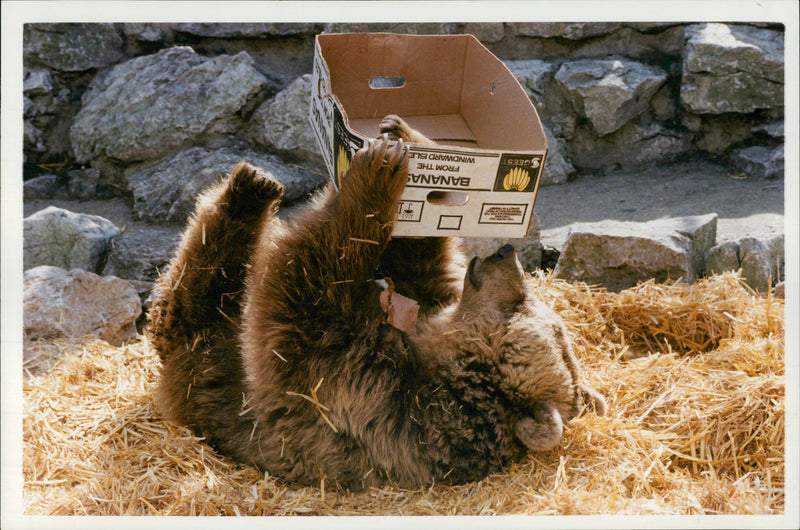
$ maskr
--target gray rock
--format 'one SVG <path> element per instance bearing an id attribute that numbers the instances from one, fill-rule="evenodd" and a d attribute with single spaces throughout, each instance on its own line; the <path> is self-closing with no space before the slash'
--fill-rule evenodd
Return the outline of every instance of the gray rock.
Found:
<path id="1" fill-rule="evenodd" d="M 474 36 L 483 43 L 495 43 L 500 41 L 504 38 L 505 34 L 504 24 L 501 22 L 496 23 L 467 23 L 464 25 L 463 32 Z"/>
<path id="2" fill-rule="evenodd" d="M 99 216 L 75 213 L 58 207 L 50 206 L 23 219 L 23 261 L 25 270 L 42 265 L 51 265 L 68 269 L 78 268 L 94 272 L 102 270 L 111 241 L 119 235 L 119 230 L 113 223 Z"/>
<path id="3" fill-rule="evenodd" d="M 621 23 L 597 23 L 593 22 L 583 23 L 551 23 L 518 23 L 512 24 L 518 35 L 543 38 L 551 38 L 555 37 L 573 40 L 579 40 L 591 38 L 609 34 L 620 27 Z"/>
<path id="4" fill-rule="evenodd" d="M 505 61 L 505 64 L 516 78 L 532 99 L 537 107 L 545 106 L 545 97 L 550 86 L 556 69 L 555 63 L 539 60 L 514 60 L 512 61 Z"/>
<path id="5" fill-rule="evenodd" d="M 708 250 L 705 257 L 706 267 L 706 274 L 710 275 L 719 274 L 729 271 L 738 271 L 740 267 L 739 254 L 739 242 L 729 241 L 715 246 Z"/>
<path id="6" fill-rule="evenodd" d="M 394 22 L 384 23 L 362 23 L 339 22 L 335 23 L 329 23 L 325 25 L 324 33 L 331 33 L 366 32 L 384 32 L 406 34 L 417 34 L 421 35 L 434 34 L 454 34 L 457 30 L 457 25 L 453 23 L 427 22 L 411 23 Z"/>
<path id="7" fill-rule="evenodd" d="M 184 223 L 194 208 L 196 197 L 201 191 L 230 173 L 237 162 L 246 161 L 263 169 L 284 185 L 284 203 L 299 199 L 327 181 L 324 174 L 311 172 L 282 162 L 277 157 L 242 148 L 223 148 L 212 151 L 196 147 L 185 150 L 153 167 L 136 171 L 128 175 L 128 185 L 133 194 L 135 213 L 139 219 L 155 222 Z"/>
<path id="8" fill-rule="evenodd" d="M 566 89 L 577 112 L 590 121 L 598 136 L 603 136 L 615 131 L 648 108 L 650 100 L 658 89 L 667 80 L 667 74 L 660 68 L 622 59 L 605 59 L 601 60 L 584 60 L 565 62 L 555 75 L 555 79 Z"/>
<path id="9" fill-rule="evenodd" d="M 23 36 L 23 56 L 26 64 L 42 65 L 63 72 L 74 72 L 109 66 L 123 59 L 122 49 L 123 41 L 112 24 L 84 23 L 36 23 L 24 25 Z"/>
<path id="10" fill-rule="evenodd" d="M 784 52 L 783 33 L 773 30 L 722 24 L 703 24 L 688 27 L 686 31 L 688 40 L 683 53 L 683 66 L 681 92 L 681 103 L 694 112 L 715 114 L 731 112 L 749 113 L 758 109 L 782 107 L 784 95 L 783 78 L 783 56 Z"/>
<path id="11" fill-rule="evenodd" d="M 596 223 L 580 223 L 573 225 L 555 268 L 554 275 L 564 279 L 602 285 L 612 291 L 620 291 L 652 278 L 660 282 L 670 279 L 683 279 L 688 282 L 694 281 L 704 271 L 706 251 L 715 243 L 717 214 L 658 220 L 642 223 L 607 221 Z"/>
<path id="12" fill-rule="evenodd" d="M 122 235 L 114 240 L 106 265 L 103 271 L 103 276 L 114 276 L 131 281 L 138 288 L 145 283 L 151 285 L 166 269 L 168 263 L 174 254 L 181 240 L 182 231 L 179 227 L 165 226 L 141 226 L 137 224 L 129 227 Z"/>
<path id="13" fill-rule="evenodd" d="M 760 146 L 755 146 L 739 149 L 734 151 L 731 157 L 732 162 L 750 176 L 761 178 L 782 178 L 784 174 L 784 145 L 782 144 L 774 147 Z"/>
<path id="14" fill-rule="evenodd" d="M 49 71 L 45 69 L 34 69 L 28 70 L 26 69 L 24 73 L 23 88 L 23 94 L 30 97 L 34 97 L 53 93 L 53 82 L 52 77 Z"/>
<path id="15" fill-rule="evenodd" d="M 461 243 L 463 251 L 467 257 L 477 256 L 484 257 L 494 253 L 505 244 L 513 245 L 524 270 L 531 271 L 540 268 L 542 261 L 543 245 L 541 241 L 541 227 L 538 217 L 534 211 L 527 235 L 522 238 L 462 238 Z"/>
<path id="16" fill-rule="evenodd" d="M 757 78 L 783 84 L 784 80 L 784 36 L 783 32 L 744 25 L 732 25 L 715 23 L 688 26 L 686 30 L 687 42 L 684 51 L 684 66 L 688 71 L 697 73 L 702 72 L 721 76 L 740 73 L 747 73 Z"/>
<path id="17" fill-rule="evenodd" d="M 251 119 L 250 135 L 257 144 L 290 156 L 296 159 L 310 162 L 318 167 L 322 167 L 323 161 L 308 117 L 311 94 L 311 75 L 307 74 L 298 78 L 286 88 L 264 103 L 255 111 Z"/>
<path id="18" fill-rule="evenodd" d="M 23 186 L 23 199 L 27 201 L 46 200 L 51 199 L 64 198 L 67 196 L 65 184 L 62 178 L 54 174 L 47 174 L 24 181 Z"/>
<path id="19" fill-rule="evenodd" d="M 151 43 L 157 43 L 166 40 L 171 40 L 172 31 L 168 24 L 148 23 L 124 23 L 122 26 L 124 35 L 137 41 Z"/>
<path id="20" fill-rule="evenodd" d="M 776 283 L 782 279 L 780 274 L 781 260 L 783 256 L 784 242 L 783 235 L 766 241 L 753 238 L 745 238 L 739 242 L 739 257 L 742 276 L 748 285 L 760 292 L 766 292 Z"/>
<path id="21" fill-rule="evenodd" d="M 249 55 L 245 51 L 233 56 L 223 55 L 212 58 L 201 57 L 188 47 L 172 47 L 148 56 L 139 57 L 116 66 L 94 83 L 83 99 L 83 107 L 74 120 L 70 133 L 76 160 L 86 162 L 101 156 L 124 162 L 154 160 L 186 146 L 202 143 L 205 138 L 234 132 L 240 125 L 239 111 L 257 97 L 267 82 L 256 70 Z"/>
<path id="22" fill-rule="evenodd" d="M 77 169 L 68 172 L 67 192 L 71 198 L 83 200 L 90 200 L 96 198 L 99 184 L 101 181 L 101 173 L 98 169 L 90 168 L 85 169 Z"/>
<path id="23" fill-rule="evenodd" d="M 568 181 L 570 175 L 575 174 L 575 168 L 566 157 L 567 155 L 563 140 L 553 135 L 548 126 L 543 126 L 548 145 L 548 151 L 542 177 L 541 185 L 545 185 L 562 184 Z"/>
<path id="24" fill-rule="evenodd" d="M 581 128 L 576 129 L 571 140 L 566 145 L 570 162 L 579 169 L 605 169 L 617 166 L 626 167 L 634 167 L 673 160 L 694 150 L 691 134 L 667 128 L 660 124 L 642 119 L 636 119 L 619 130 L 598 139 L 591 131 Z"/>
<path id="25" fill-rule="evenodd" d="M 695 144 L 699 149 L 716 155 L 725 153 L 733 146 L 751 137 L 753 133 L 751 124 L 748 120 L 736 115 L 705 115 L 702 119 L 702 124 L 698 131 Z"/>
<path id="26" fill-rule="evenodd" d="M 785 135 L 784 130 L 784 120 L 780 119 L 782 120 L 757 125 L 753 128 L 753 132 L 758 133 L 764 133 L 773 138 L 779 139 L 783 139 Z"/>
<path id="27" fill-rule="evenodd" d="M 319 32 L 319 25 L 311 23 L 195 23 L 173 23 L 168 26 L 175 31 L 202 37 L 215 38 L 260 38 L 272 36 L 284 36 Z"/>
<path id="28" fill-rule="evenodd" d="M 766 292 L 774 285 L 783 280 L 784 260 L 784 234 L 771 234 L 773 235 L 747 236 L 735 241 L 728 241 L 710 248 L 706 254 L 706 273 L 710 275 L 730 271 L 742 270 L 742 277 L 749 286 L 762 293 Z"/>
<path id="29" fill-rule="evenodd" d="M 49 339 L 64 337 L 81 337 L 93 335 L 116 346 L 136 338 L 135 320 L 141 313 L 141 304 L 137 292 L 129 282 L 116 278 L 104 278 L 90 272 L 75 269 L 69 272 L 58 267 L 41 266 L 26 271 L 24 275 L 23 332 L 26 340 Z"/>

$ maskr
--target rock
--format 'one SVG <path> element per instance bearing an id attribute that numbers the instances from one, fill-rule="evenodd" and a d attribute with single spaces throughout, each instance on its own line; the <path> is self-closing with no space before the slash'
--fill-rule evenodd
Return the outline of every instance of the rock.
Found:
<path id="1" fill-rule="evenodd" d="M 69 269 L 78 268 L 94 272 L 102 270 L 111 241 L 119 235 L 119 229 L 114 224 L 100 216 L 76 213 L 56 207 L 50 206 L 23 219 L 23 261 L 25 270 L 42 265 L 50 265 Z"/>
<path id="2" fill-rule="evenodd" d="M 291 156 L 296 159 L 310 162 L 321 168 L 323 164 L 323 160 L 318 150 L 317 143 L 309 121 L 309 109 L 311 94 L 311 74 L 306 74 L 292 82 L 289 86 L 261 105 L 254 113 L 251 119 L 251 137 L 259 145 Z"/>
<path id="3" fill-rule="evenodd" d="M 261 38 L 273 36 L 283 36 L 319 32 L 318 24 L 308 23 L 295 23 L 291 24 L 283 23 L 173 23 L 168 26 L 175 31 L 202 37 L 215 38 Z"/>
<path id="4" fill-rule="evenodd" d="M 134 210 L 139 219 L 155 222 L 184 223 L 194 208 L 197 195 L 204 189 L 228 174 L 238 162 L 245 161 L 263 169 L 284 185 L 283 203 L 299 199 L 324 183 L 327 176 L 282 163 L 277 157 L 244 148 L 222 148 L 211 152 L 198 146 L 183 151 L 155 166 L 129 174 L 127 179 L 134 198 Z"/>
<path id="5" fill-rule="evenodd" d="M 695 143 L 698 148 L 716 155 L 724 153 L 729 150 L 731 146 L 735 145 L 747 139 L 752 136 L 752 125 L 748 120 L 736 115 L 731 114 L 722 116 L 712 115 L 705 115 L 702 119 L 702 123 Z"/>
<path id="6" fill-rule="evenodd" d="M 786 282 L 782 281 L 779 283 L 774 287 L 773 294 L 776 298 L 785 299 L 785 283 Z"/>
<path id="7" fill-rule="evenodd" d="M 501 21 L 494 23 L 468 23 L 464 24 L 463 32 L 474 36 L 483 43 L 489 44 L 499 42 L 505 37 L 505 30 L 504 25 Z"/>
<path id="8" fill-rule="evenodd" d="M 98 169 L 90 168 L 85 169 L 77 169 L 68 172 L 67 193 L 72 198 L 82 200 L 90 200 L 97 197 L 98 187 L 101 180 L 101 173 Z"/>
<path id="9" fill-rule="evenodd" d="M 208 138 L 234 132 L 241 124 L 237 113 L 257 99 L 266 82 L 265 78 L 255 70 L 251 57 L 245 51 L 233 56 L 223 55 L 212 58 L 201 57 L 188 47 L 172 47 L 148 56 L 139 57 L 118 65 L 94 83 L 84 96 L 82 109 L 75 118 L 70 131 L 72 145 L 77 160 L 83 163 L 99 157 L 105 157 L 123 162 L 155 160 L 184 147 L 201 144 Z"/>
<path id="10" fill-rule="evenodd" d="M 706 252 L 715 242 L 717 214 L 708 215 L 655 220 L 644 223 L 605 221 L 594 223 L 577 223 L 573 225 L 555 268 L 554 276 L 564 279 L 602 285 L 612 291 L 620 291 L 652 278 L 659 282 L 680 278 L 691 283 L 703 272 Z"/>
<path id="11" fill-rule="evenodd" d="M 721 76 L 742 73 L 748 73 L 754 77 L 782 84 L 784 80 L 784 36 L 783 32 L 744 25 L 732 25 L 717 23 L 690 25 L 686 30 L 687 41 L 683 57 L 685 67 L 688 71 L 697 73 L 702 72 Z"/>
<path id="12" fill-rule="evenodd" d="M 784 95 L 783 76 L 783 56 L 784 52 L 783 33 L 768 29 L 722 24 L 703 24 L 690 26 L 686 30 L 688 40 L 684 49 L 681 94 L 681 103 L 694 112 L 717 114 L 731 112 L 749 113 L 758 109 L 782 107 Z"/>
<path id="13" fill-rule="evenodd" d="M 156 43 L 167 40 L 171 40 L 171 35 L 172 31 L 168 24 L 148 23 L 123 23 L 122 26 L 124 35 L 137 41 L 149 43 Z"/>
<path id="14" fill-rule="evenodd" d="M 784 121 L 782 118 L 781 120 L 757 125 L 758 126 L 753 127 L 753 132 L 758 133 L 764 133 L 773 138 L 779 139 L 783 139 L 785 135 L 784 130 Z"/>
<path id="15" fill-rule="evenodd" d="M 543 126 L 548 145 L 548 151 L 542 177 L 541 185 L 545 185 L 562 184 L 568 181 L 570 175 L 575 174 L 575 167 L 567 160 L 566 150 L 564 146 L 564 142 L 553 134 L 547 126 Z"/>
<path id="16" fill-rule="evenodd" d="M 731 159 L 735 166 L 745 171 L 749 177 L 750 176 L 761 178 L 782 178 L 784 174 L 784 144 L 773 147 L 761 146 L 755 146 L 739 149 L 734 151 Z"/>
<path id="17" fill-rule="evenodd" d="M 23 186 L 23 199 L 26 201 L 44 200 L 62 198 L 66 198 L 66 186 L 63 178 L 53 174 L 47 174 L 24 181 Z"/>
<path id="18" fill-rule="evenodd" d="M 539 60 L 515 60 L 513 61 L 505 61 L 505 64 L 516 78 L 529 95 L 533 99 L 535 106 L 539 107 L 546 106 L 545 97 L 550 87 L 557 66 L 551 62 Z"/>
<path id="19" fill-rule="evenodd" d="M 131 226 L 121 236 L 114 240 L 106 265 L 103 271 L 103 276 L 114 276 L 131 281 L 137 289 L 141 286 L 135 282 L 148 282 L 152 284 L 166 268 L 181 240 L 182 231 L 179 227 L 163 226 Z"/>
<path id="20" fill-rule="evenodd" d="M 40 65 L 64 72 L 76 72 L 109 66 L 123 59 L 122 49 L 123 45 L 122 39 L 115 29 L 113 24 L 83 23 L 36 23 L 23 25 L 23 58 L 27 65 Z"/>
<path id="21" fill-rule="evenodd" d="M 753 238 L 745 238 L 739 242 L 739 257 L 742 276 L 750 287 L 760 292 L 768 292 L 773 285 L 782 279 L 780 271 L 784 248 L 784 240 L 783 236 L 764 241 Z"/>
<path id="22" fill-rule="evenodd" d="M 516 34 L 530 37 L 549 38 L 556 37 L 573 40 L 581 40 L 609 34 L 620 27 L 621 23 L 596 23 L 591 22 L 587 23 L 516 23 L 511 25 L 516 29 Z"/>
<path id="23" fill-rule="evenodd" d="M 650 100 L 658 89 L 667 80 L 667 74 L 660 68 L 622 59 L 592 60 L 588 59 L 563 63 L 554 78 L 565 88 L 577 112 L 589 120 L 598 136 L 603 136 L 615 131 L 648 108 Z"/>
<path id="24" fill-rule="evenodd" d="M 468 258 L 475 256 L 484 257 L 494 253 L 505 244 L 511 244 L 515 249 L 524 270 L 531 271 L 541 267 L 542 260 L 543 246 L 540 239 L 541 227 L 538 217 L 534 211 L 527 235 L 522 238 L 461 238 L 462 250 Z"/>
<path id="25" fill-rule="evenodd" d="M 577 128 L 571 140 L 566 146 L 570 162 L 579 169 L 604 169 L 617 166 L 626 167 L 634 167 L 673 160 L 694 150 L 691 134 L 668 128 L 658 123 L 642 119 L 636 119 L 619 130 L 606 136 L 599 138 L 584 127 Z"/>
<path id="26" fill-rule="evenodd" d="M 739 256 L 739 242 L 729 241 L 715 246 L 708 250 L 705 257 L 706 269 L 706 274 L 710 275 L 719 274 L 728 271 L 738 271 L 740 267 Z"/>
<path id="27" fill-rule="evenodd" d="M 435 34 L 452 34 L 457 32 L 457 25 L 453 23 L 425 22 L 409 23 L 399 22 L 377 23 L 365 23 L 338 22 L 326 24 L 324 31 L 326 33 L 371 32 L 381 32 L 424 35 Z"/>
<path id="28" fill-rule="evenodd" d="M 47 339 L 93 335 L 116 346 L 136 338 L 135 320 L 141 313 L 141 305 L 137 292 L 129 282 L 114 277 L 104 278 L 93 273 L 76 269 L 69 272 L 58 267 L 41 266 L 26 271 L 24 275 L 23 332 L 26 340 Z"/>
<path id="29" fill-rule="evenodd" d="M 53 94 L 53 82 L 52 77 L 49 71 L 45 69 L 34 69 L 28 70 L 26 69 L 24 73 L 23 90 L 23 94 L 32 98 L 37 96 Z"/>
<path id="30" fill-rule="evenodd" d="M 725 272 L 741 270 L 743 280 L 754 290 L 765 293 L 774 285 L 783 279 L 784 241 L 783 233 L 770 236 L 754 237 L 745 237 L 737 241 L 728 241 L 710 248 L 706 254 L 706 274 L 711 275 Z"/>

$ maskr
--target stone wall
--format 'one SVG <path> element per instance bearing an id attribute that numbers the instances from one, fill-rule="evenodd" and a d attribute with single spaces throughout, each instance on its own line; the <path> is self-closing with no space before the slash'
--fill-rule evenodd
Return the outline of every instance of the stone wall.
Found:
<path id="1" fill-rule="evenodd" d="M 508 65 L 533 100 L 543 121 L 550 147 L 543 185 L 561 184 L 581 173 L 658 164 L 692 156 L 711 157 L 762 179 L 783 177 L 783 26 L 770 24 L 582 23 L 392 24 L 66 24 L 27 24 L 24 29 L 24 194 L 27 202 L 121 200 L 131 209 L 135 222 L 126 227 L 108 226 L 104 220 L 55 209 L 25 219 L 25 270 L 44 265 L 37 274 L 65 274 L 50 267 L 79 268 L 101 276 L 118 275 L 132 282 L 143 300 L 179 240 L 179 231 L 191 211 L 196 194 L 244 158 L 260 166 L 285 185 L 285 202 L 301 201 L 328 180 L 307 120 L 314 36 L 320 32 L 385 31 L 416 33 L 472 33 Z M 531 242 L 529 255 L 541 261 L 541 245 Z"/>
<path id="2" fill-rule="evenodd" d="M 697 154 L 719 158 L 758 176 L 779 177 L 783 168 L 783 27 L 769 24 L 583 23 L 397 24 L 27 24 L 24 32 L 25 180 L 56 170 L 69 190 L 70 170 L 91 167 L 100 171 L 96 182 L 87 183 L 99 193 L 136 195 L 131 182 L 143 168 L 166 162 L 190 148 L 255 149 L 318 170 L 322 167 L 304 115 L 312 60 L 314 34 L 325 31 L 391 31 L 417 33 L 473 33 L 514 71 L 534 102 L 546 127 L 552 154 L 545 172 L 546 183 L 561 183 L 581 171 L 652 164 Z M 84 181 L 71 187 L 90 194 Z"/>

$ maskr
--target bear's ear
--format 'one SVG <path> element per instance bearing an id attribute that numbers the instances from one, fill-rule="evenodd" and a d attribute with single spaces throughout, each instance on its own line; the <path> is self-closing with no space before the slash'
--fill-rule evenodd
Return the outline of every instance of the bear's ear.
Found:
<path id="1" fill-rule="evenodd" d="M 524 417 L 516 421 L 515 426 L 515 433 L 521 442 L 532 451 L 543 451 L 551 449 L 557 446 L 561 439 L 563 432 L 563 425 L 561 417 L 558 411 L 551 405 L 542 405 L 543 410 L 538 410 L 534 412 L 535 418 L 529 417 Z"/>
<path id="2" fill-rule="evenodd" d="M 580 383 L 579 387 L 579 391 L 584 404 L 589 408 L 593 409 L 596 414 L 602 416 L 606 414 L 607 410 L 607 406 L 605 398 L 598 392 L 592 388 Z"/>
<path id="3" fill-rule="evenodd" d="M 476 290 L 480 290 L 483 284 L 483 283 L 479 275 L 479 270 L 482 260 L 478 256 L 474 256 L 471 260 L 468 267 L 467 276 L 470 283 Z"/>

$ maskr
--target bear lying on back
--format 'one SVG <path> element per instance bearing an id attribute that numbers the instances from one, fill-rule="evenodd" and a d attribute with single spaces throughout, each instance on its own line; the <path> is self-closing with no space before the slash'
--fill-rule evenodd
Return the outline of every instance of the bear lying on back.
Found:
<path id="1" fill-rule="evenodd" d="M 323 480 L 353 491 L 388 483 L 412 489 L 438 482 L 457 483 L 480 479 L 533 451 L 548 450 L 559 444 L 564 423 L 589 404 L 602 414 L 606 405 L 601 395 L 580 383 L 578 369 L 560 319 L 530 292 L 513 248 L 506 246 L 484 259 L 473 258 L 465 273 L 456 242 L 450 238 L 391 239 L 399 200 L 407 179 L 407 150 L 402 141 L 431 142 L 393 115 L 382 122 L 383 139 L 370 142 L 355 155 L 338 194 L 329 189 L 304 213 L 285 226 L 274 217 L 283 189 L 259 170 L 242 162 L 229 177 L 201 197 L 178 251 L 157 286 L 149 333 L 164 363 L 158 401 L 164 417 L 187 426 L 222 453 L 291 482 L 317 486 Z M 396 291 L 419 302 L 419 320 L 407 334 L 388 324 L 374 277 L 378 267 Z"/>

